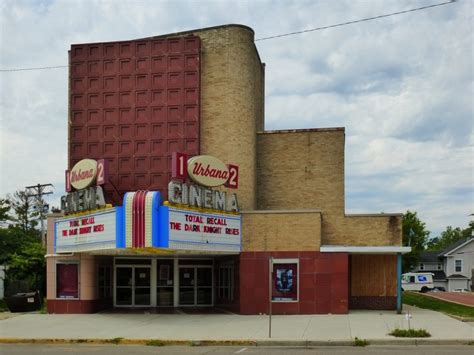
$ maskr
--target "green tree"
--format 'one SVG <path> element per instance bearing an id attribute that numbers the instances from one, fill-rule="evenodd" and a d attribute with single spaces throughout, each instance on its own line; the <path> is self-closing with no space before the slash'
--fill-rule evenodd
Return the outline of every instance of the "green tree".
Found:
<path id="1" fill-rule="evenodd" d="M 440 251 L 457 242 L 462 239 L 464 239 L 472 236 L 472 232 L 474 225 L 474 221 L 471 221 L 468 227 L 464 229 L 458 227 L 454 228 L 452 226 L 448 226 L 445 231 L 444 231 L 437 237 L 430 239 L 427 243 L 427 249 L 433 251 Z"/>
<path id="2" fill-rule="evenodd" d="M 9 214 L 11 208 L 10 203 L 11 202 L 7 199 L 0 198 L 0 226 L 2 226 L 6 224 L 6 222 L 10 221 L 12 217 Z"/>
<path id="3" fill-rule="evenodd" d="M 23 231 L 29 233 L 34 233 L 38 234 L 38 232 L 35 228 L 39 222 L 37 220 L 39 212 L 35 211 L 33 198 L 29 196 L 26 190 L 20 190 L 15 192 L 12 196 L 8 196 L 10 203 L 15 215 L 12 219 L 15 225 Z"/>
<path id="4" fill-rule="evenodd" d="M 426 228 L 426 224 L 419 219 L 416 212 L 408 211 L 403 215 L 403 246 L 409 246 L 413 249 L 411 252 L 403 256 L 403 262 L 402 266 L 403 272 L 409 271 L 418 263 L 421 252 L 425 250 L 425 246 L 430 232 Z"/>
<path id="5" fill-rule="evenodd" d="M 40 289 L 43 293 L 45 289 L 45 260 L 44 256 L 46 252 L 37 236 L 33 234 L 25 232 L 18 227 L 12 226 L 8 228 L 0 228 L 0 265 L 7 265 L 8 267 L 6 278 L 6 291 L 13 280 L 22 280 L 27 286 L 29 290 Z"/>
<path id="6" fill-rule="evenodd" d="M 26 285 L 23 291 L 40 289 L 44 295 L 45 286 L 45 250 L 41 243 L 39 232 L 35 227 L 37 223 L 36 219 L 37 215 L 33 207 L 34 200 L 24 191 L 17 191 L 13 195 L 9 195 L 6 199 L 0 199 L 0 265 L 8 265 L 6 276 L 6 293 L 16 288 L 12 285 L 19 284 Z M 9 215 L 11 210 L 13 216 Z"/>

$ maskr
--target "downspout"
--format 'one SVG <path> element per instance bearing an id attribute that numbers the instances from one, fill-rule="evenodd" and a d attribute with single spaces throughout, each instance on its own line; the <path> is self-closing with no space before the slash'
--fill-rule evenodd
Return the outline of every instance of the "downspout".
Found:
<path id="1" fill-rule="evenodd" d="M 402 264 L 402 254 L 398 252 L 397 257 L 397 314 L 401 314 L 402 310 L 402 295 L 401 284 Z"/>

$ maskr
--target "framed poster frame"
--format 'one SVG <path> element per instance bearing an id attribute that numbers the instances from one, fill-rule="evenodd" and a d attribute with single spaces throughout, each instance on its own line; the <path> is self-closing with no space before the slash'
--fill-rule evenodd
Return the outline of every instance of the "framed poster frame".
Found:
<path id="1" fill-rule="evenodd" d="M 286 303 L 299 302 L 299 259 L 295 258 L 287 258 L 283 259 L 273 259 L 271 265 L 274 270 L 269 270 L 272 284 L 272 289 L 271 302 Z"/>

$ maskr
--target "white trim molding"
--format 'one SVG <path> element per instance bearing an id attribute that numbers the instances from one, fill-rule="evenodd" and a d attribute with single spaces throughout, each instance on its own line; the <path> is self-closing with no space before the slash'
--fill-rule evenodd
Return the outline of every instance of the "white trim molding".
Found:
<path id="1" fill-rule="evenodd" d="M 454 253 L 457 250 L 461 248 L 474 241 L 474 238 L 470 238 L 460 245 L 455 248 L 451 250 L 446 253 L 442 254 L 442 256 L 451 256 L 450 254 Z"/>
<path id="2" fill-rule="evenodd" d="M 411 247 L 401 246 L 355 246 L 333 245 L 322 245 L 320 248 L 320 252 L 333 253 L 340 252 L 344 252 L 352 254 L 399 254 L 397 253 L 405 254 L 411 252 Z"/>

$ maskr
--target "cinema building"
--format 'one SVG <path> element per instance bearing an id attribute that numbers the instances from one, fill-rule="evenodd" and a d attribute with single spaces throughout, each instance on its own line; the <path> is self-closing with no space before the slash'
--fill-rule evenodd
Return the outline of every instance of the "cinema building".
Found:
<path id="1" fill-rule="evenodd" d="M 402 244 L 402 214 L 346 215 L 345 210 L 344 183 L 344 127 L 270 131 L 264 128 L 264 90 L 265 68 L 255 47 L 253 29 L 239 25 L 228 25 L 134 40 L 72 45 L 69 54 L 68 168 L 66 174 L 67 191 L 62 199 L 63 213 L 49 216 L 48 224 L 47 265 L 47 304 L 49 313 L 84 313 L 123 308 L 181 309 L 212 307 L 242 314 L 268 313 L 270 297 L 274 314 L 345 314 L 351 309 L 400 309 L 401 254 L 408 251 Z"/>

